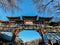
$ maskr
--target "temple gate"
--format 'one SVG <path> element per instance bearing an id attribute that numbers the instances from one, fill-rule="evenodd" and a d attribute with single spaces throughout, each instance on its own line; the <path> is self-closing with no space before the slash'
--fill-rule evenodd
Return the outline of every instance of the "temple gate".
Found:
<path id="1" fill-rule="evenodd" d="M 23 30 L 34 30 L 38 32 L 42 35 L 44 33 L 43 30 L 40 29 L 45 28 L 46 25 L 49 25 L 49 21 L 53 18 L 51 17 L 47 18 L 41 17 L 40 16 L 38 20 L 37 17 L 38 16 L 22 16 L 22 20 L 19 16 L 17 17 L 13 17 L 7 16 L 7 17 L 9 21 L 1 21 L 1 23 L 0 30 L 4 30 L 11 31 L 13 34 L 12 40 L 14 41 L 17 34 L 18 33 L 22 31 Z M 18 30 L 18 31 L 17 32 L 17 30 Z M 42 36 L 42 38 L 43 38 L 43 37 Z"/>

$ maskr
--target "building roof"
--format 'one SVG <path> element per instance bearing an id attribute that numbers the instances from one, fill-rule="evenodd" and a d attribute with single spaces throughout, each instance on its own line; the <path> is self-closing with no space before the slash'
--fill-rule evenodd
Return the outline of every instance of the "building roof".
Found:
<path id="1" fill-rule="evenodd" d="M 56 22 L 55 22 L 50 22 L 49 25 L 54 26 L 56 26 L 60 24 Z"/>
<path id="2" fill-rule="evenodd" d="M 44 21 L 49 21 L 54 17 L 39 17 L 40 22 L 41 21 L 46 20 Z"/>
<path id="3" fill-rule="evenodd" d="M 21 23 L 21 24 L 25 22 L 22 20 L 15 20 L 16 23 Z"/>
<path id="4" fill-rule="evenodd" d="M 10 32 L 6 33 L 8 32 L 4 33 L 5 32 L 1 33 L 0 34 L 0 39 L 5 41 L 10 42 L 12 38 L 12 33 Z"/>
<path id="5" fill-rule="evenodd" d="M 33 20 L 31 19 L 36 20 L 37 18 L 37 16 L 22 16 L 22 18 L 23 20 L 28 19 Z"/>
<path id="6" fill-rule="evenodd" d="M 18 16 L 16 17 L 8 16 L 6 17 L 10 20 L 20 20 L 20 17 Z"/>
<path id="7" fill-rule="evenodd" d="M 3 22 L 3 20 L 0 20 L 0 22 Z"/>

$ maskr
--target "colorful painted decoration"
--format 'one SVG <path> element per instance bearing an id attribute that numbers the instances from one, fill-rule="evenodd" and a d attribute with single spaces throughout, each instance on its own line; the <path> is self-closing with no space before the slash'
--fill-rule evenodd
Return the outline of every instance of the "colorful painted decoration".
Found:
<path id="1" fill-rule="evenodd" d="M 7 25 L 10 23 L 7 21 L 6 24 Z"/>

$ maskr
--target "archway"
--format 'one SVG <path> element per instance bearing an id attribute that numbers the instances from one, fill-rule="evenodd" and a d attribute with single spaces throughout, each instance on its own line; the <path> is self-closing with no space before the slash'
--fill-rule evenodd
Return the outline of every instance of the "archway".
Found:
<path id="1" fill-rule="evenodd" d="M 37 39 L 42 39 L 41 35 L 36 31 L 34 30 L 24 30 L 20 32 L 19 31 L 18 35 L 24 42 L 29 41 L 31 41 Z"/>

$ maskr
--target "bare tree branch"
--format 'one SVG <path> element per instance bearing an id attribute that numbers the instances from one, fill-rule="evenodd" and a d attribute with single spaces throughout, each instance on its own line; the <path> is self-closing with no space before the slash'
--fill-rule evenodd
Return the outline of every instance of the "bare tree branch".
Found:
<path id="1" fill-rule="evenodd" d="M 19 8 L 18 3 L 17 2 L 20 2 L 21 0 L 0 0 L 0 7 L 1 7 L 1 9 L 3 9 L 6 12 L 9 10 L 9 11 L 14 12 L 15 10 L 19 10 L 20 12 L 21 8 Z M 20 10 L 19 9 L 20 9 Z"/>
<path id="2" fill-rule="evenodd" d="M 53 6 L 55 7 L 55 9 L 60 10 L 60 5 L 58 1 L 58 5 Z"/>
<path id="3" fill-rule="evenodd" d="M 45 11 L 49 4 L 52 3 L 54 0 L 52 0 L 46 4 L 40 3 L 40 0 L 34 0 L 34 3 L 36 3 L 37 6 L 36 7 L 37 7 L 37 10 L 38 12 L 42 12 Z M 41 1 L 42 2 L 42 1 Z M 44 2 L 44 1 L 43 2 Z M 40 4 L 39 3 L 40 3 Z"/>

